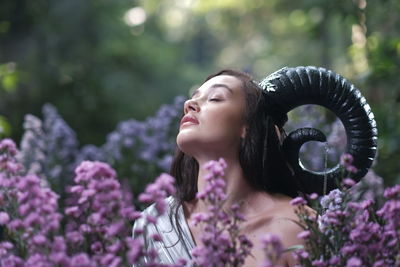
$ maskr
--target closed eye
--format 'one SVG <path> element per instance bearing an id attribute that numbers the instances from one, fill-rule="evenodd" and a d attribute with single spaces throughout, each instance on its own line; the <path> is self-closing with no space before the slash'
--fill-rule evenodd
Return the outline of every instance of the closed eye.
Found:
<path id="1" fill-rule="evenodd" d="M 208 101 L 217 102 L 222 101 L 222 99 L 216 98 L 212 98 Z"/>

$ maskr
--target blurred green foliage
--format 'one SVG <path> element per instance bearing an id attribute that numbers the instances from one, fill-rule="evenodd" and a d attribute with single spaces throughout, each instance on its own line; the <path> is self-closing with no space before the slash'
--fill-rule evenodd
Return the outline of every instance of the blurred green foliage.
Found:
<path id="1" fill-rule="evenodd" d="M 65 119 L 77 133 L 81 143 L 101 144 L 117 122 L 131 117 L 142 119 L 152 113 L 163 103 L 169 102 L 176 94 L 186 94 L 189 89 L 202 81 L 206 75 L 224 67 L 228 67 L 250 71 L 257 80 L 283 66 L 314 65 L 329 68 L 343 75 L 359 87 L 374 111 L 379 131 L 378 163 L 374 169 L 390 183 L 400 183 L 400 108 L 400 0 L 347 0 L 331 1 L 321 0 L 277 1 L 249 0 L 245 1 L 225 0 L 144 0 L 140 1 L 116 0 L 65 0 L 53 1 L 3 0 L 0 4 L 0 105 L 1 125 L 12 125 L 1 134 L 11 135 L 18 141 L 22 133 L 23 116 L 27 113 L 38 115 L 43 104 L 48 102 L 54 104 Z"/>

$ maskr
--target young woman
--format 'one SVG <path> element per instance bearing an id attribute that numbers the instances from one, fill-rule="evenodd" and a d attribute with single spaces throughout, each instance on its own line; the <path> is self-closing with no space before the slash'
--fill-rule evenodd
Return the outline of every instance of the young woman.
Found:
<path id="1" fill-rule="evenodd" d="M 248 74 L 231 70 L 224 70 L 211 76 L 195 91 L 190 99 L 185 102 L 184 113 L 177 138 L 177 152 L 170 172 L 176 179 L 177 193 L 175 197 L 168 199 L 169 209 L 168 214 L 159 219 L 156 226 L 147 228 L 147 234 L 157 233 L 163 238 L 162 242 L 152 242 L 147 239 L 146 244 L 159 252 L 161 263 L 173 263 L 180 258 L 191 259 L 190 251 L 196 244 L 200 244 L 201 229 L 188 223 L 192 214 L 207 211 L 205 204 L 195 198 L 195 194 L 204 188 L 204 166 L 208 161 L 224 158 L 228 166 L 225 171 L 226 191 L 228 198 L 225 204 L 227 208 L 234 203 L 241 203 L 240 212 L 247 218 L 239 230 L 253 242 L 251 254 L 245 262 L 245 266 L 255 266 L 260 264 L 264 258 L 259 237 L 267 233 L 273 233 L 279 236 L 286 248 L 303 243 L 296 236 L 302 229 L 295 223 L 297 219 L 294 209 L 290 204 L 290 200 L 301 192 L 308 193 L 313 191 L 322 192 L 322 184 L 324 191 L 334 188 L 339 170 L 334 169 L 323 174 L 313 173 L 302 168 L 298 163 L 298 150 L 302 143 L 312 139 L 323 141 L 321 133 L 308 129 L 287 138 L 288 142 L 282 145 L 286 136 L 283 127 L 287 119 L 286 113 L 297 105 L 307 102 L 321 104 L 330 108 L 329 104 L 304 100 L 311 91 L 282 99 L 273 95 L 286 94 L 279 89 L 285 87 L 285 76 L 289 72 L 285 69 L 272 75 L 258 86 Z M 360 170 L 356 177 L 363 176 L 372 162 L 365 163 L 365 151 L 369 152 L 369 158 L 373 157 L 376 145 L 376 130 L 367 136 L 372 141 L 363 146 L 359 146 L 355 149 L 362 154 L 351 153 L 356 157 L 355 164 Z M 295 262 L 290 253 L 284 253 L 280 263 L 285 266 L 294 266 Z M 359 129 L 349 129 L 347 133 L 350 141 L 366 137 L 359 135 Z M 354 116 L 341 114 L 341 118 L 346 127 Z M 352 99 L 354 105 L 365 110 L 365 102 Z M 373 119 L 360 127 L 374 129 Z M 155 208 L 152 206 L 145 210 L 145 214 L 155 214 Z M 144 220 L 138 220 L 134 228 L 144 227 Z M 318 88 L 319 98 L 324 99 Z M 327 177 L 321 184 L 321 176 Z M 311 69 L 321 72 L 325 69 Z M 307 86 L 313 88 L 311 81 Z M 301 87 L 307 87 L 300 82 Z M 354 152 L 350 146 L 349 152 Z"/>
<path id="2" fill-rule="evenodd" d="M 241 232 L 248 236 L 254 246 L 252 250 L 252 257 L 248 257 L 245 265 L 254 266 L 263 260 L 260 237 L 269 232 L 277 233 L 281 238 L 285 247 L 289 247 L 301 243 L 295 236 L 302 229 L 292 221 L 297 218 L 290 203 L 290 196 L 295 195 L 298 189 L 280 149 L 280 142 L 279 137 L 283 132 L 282 128 L 265 112 L 262 93 L 259 87 L 245 74 L 227 70 L 210 77 L 192 96 L 185 104 L 184 113 L 177 138 L 177 144 L 180 150 L 177 161 L 174 165 L 174 171 L 177 181 L 179 196 L 185 202 L 182 202 L 186 221 L 192 213 L 207 212 L 207 207 L 201 202 L 194 198 L 196 190 L 203 191 L 204 181 L 201 177 L 205 175 L 204 165 L 209 161 L 224 158 L 227 163 L 226 178 L 228 200 L 226 202 L 226 208 L 235 203 L 241 203 L 241 212 L 247 220 L 242 226 Z M 189 225 L 190 231 L 196 244 L 200 243 L 201 229 Z M 188 168 L 178 161 L 181 156 L 189 158 L 191 168 Z M 263 167 L 263 150 L 265 138 L 270 139 L 266 141 L 267 148 L 266 163 Z M 289 265 L 293 265 L 293 260 L 288 253 L 283 260 Z M 188 183 L 190 179 L 192 184 L 192 192 L 187 192 L 185 186 L 179 186 Z M 192 173 L 183 172 L 192 168 L 197 170 Z"/>

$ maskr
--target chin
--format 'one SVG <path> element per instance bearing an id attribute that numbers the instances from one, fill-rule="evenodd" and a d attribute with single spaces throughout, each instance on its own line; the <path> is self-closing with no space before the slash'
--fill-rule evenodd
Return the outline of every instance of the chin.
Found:
<path id="1" fill-rule="evenodd" d="M 197 135 L 192 135 L 181 134 L 183 135 L 178 134 L 177 139 L 176 138 L 178 148 L 185 154 L 195 158 L 200 155 L 214 154 L 218 151 L 226 151 L 227 147 L 222 140 L 211 138 L 205 138 L 203 135 L 201 138 Z"/>
<path id="2" fill-rule="evenodd" d="M 194 136 L 186 134 L 187 133 L 179 133 L 177 136 L 176 141 L 178 148 L 184 153 L 188 155 L 193 156 L 193 153 L 195 149 L 198 145 L 198 141 Z"/>

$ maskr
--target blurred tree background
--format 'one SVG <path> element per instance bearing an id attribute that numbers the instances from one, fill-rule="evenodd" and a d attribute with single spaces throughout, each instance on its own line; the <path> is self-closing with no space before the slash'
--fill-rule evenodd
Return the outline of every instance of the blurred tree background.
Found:
<path id="1" fill-rule="evenodd" d="M 40 116 L 42 106 L 46 103 L 52 103 L 77 134 L 80 144 L 103 144 L 107 134 L 113 130 L 119 121 L 131 118 L 142 119 L 154 113 L 161 104 L 171 102 L 176 95 L 186 95 L 190 88 L 200 83 L 209 74 L 221 68 L 227 67 L 249 71 L 258 80 L 283 66 L 314 65 L 329 68 L 345 76 L 359 88 L 371 106 L 377 120 L 379 133 L 378 163 L 375 167 L 376 172 L 390 183 L 400 183 L 400 108 L 400 0 L 340 0 L 336 1 L 316 0 L 248 0 L 244 1 L 228 0 L 89 0 L 85 1 L 79 0 L 1 0 L 0 5 L 0 127 L 2 136 L 10 136 L 18 142 L 23 132 L 22 126 L 24 115 L 28 113 Z"/>

